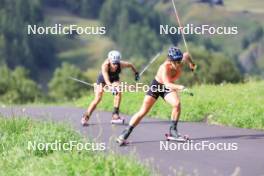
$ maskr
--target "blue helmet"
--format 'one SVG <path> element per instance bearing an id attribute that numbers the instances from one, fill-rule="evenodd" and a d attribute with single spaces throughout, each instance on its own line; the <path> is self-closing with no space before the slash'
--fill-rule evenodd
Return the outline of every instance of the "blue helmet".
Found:
<path id="1" fill-rule="evenodd" d="M 168 51 L 168 56 L 171 61 L 181 61 L 183 57 L 183 55 L 180 49 L 176 47 L 172 46 L 174 47 L 170 47 Z"/>

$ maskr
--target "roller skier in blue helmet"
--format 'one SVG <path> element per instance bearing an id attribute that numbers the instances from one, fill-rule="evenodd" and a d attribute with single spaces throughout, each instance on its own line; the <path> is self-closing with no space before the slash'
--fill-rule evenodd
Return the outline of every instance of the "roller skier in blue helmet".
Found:
<path id="1" fill-rule="evenodd" d="M 167 56 L 163 64 L 161 64 L 157 72 L 155 77 L 149 86 L 150 88 L 146 94 L 141 107 L 139 111 L 133 115 L 127 127 L 121 134 L 117 139 L 117 141 L 120 145 L 125 144 L 130 134 L 134 128 L 138 125 L 141 120 L 151 109 L 159 97 L 162 97 L 167 103 L 171 105 L 172 109 L 171 116 L 171 124 L 169 130 L 169 135 L 173 138 L 178 139 L 183 137 L 178 133 L 177 125 L 180 117 L 181 109 L 181 105 L 179 96 L 179 92 L 185 88 L 183 85 L 178 85 L 173 83 L 180 78 L 182 72 L 183 64 L 187 64 L 192 71 L 195 67 L 195 65 L 191 59 L 190 55 L 186 52 L 182 53 L 180 49 L 174 46 L 169 48 Z"/>

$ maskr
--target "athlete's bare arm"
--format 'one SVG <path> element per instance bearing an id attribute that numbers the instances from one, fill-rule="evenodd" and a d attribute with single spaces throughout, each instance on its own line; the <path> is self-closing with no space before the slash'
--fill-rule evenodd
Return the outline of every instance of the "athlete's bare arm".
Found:
<path id="1" fill-rule="evenodd" d="M 137 71 L 134 65 L 131 63 L 123 61 L 121 61 L 120 64 L 121 64 L 121 68 L 131 68 L 134 73 L 137 73 Z"/>
<path id="2" fill-rule="evenodd" d="M 108 73 L 109 66 L 108 68 L 109 61 L 106 60 L 102 65 L 101 68 L 103 77 L 104 77 L 105 82 L 107 85 L 111 85 L 111 84 Z"/>
<path id="3" fill-rule="evenodd" d="M 162 65 L 163 69 L 162 67 L 163 71 L 162 78 L 164 85 L 170 89 L 177 91 L 179 90 L 183 90 L 184 88 L 185 87 L 181 85 L 177 85 L 170 81 L 169 76 L 170 76 L 169 73 L 170 66 L 169 64 L 166 64 Z"/>

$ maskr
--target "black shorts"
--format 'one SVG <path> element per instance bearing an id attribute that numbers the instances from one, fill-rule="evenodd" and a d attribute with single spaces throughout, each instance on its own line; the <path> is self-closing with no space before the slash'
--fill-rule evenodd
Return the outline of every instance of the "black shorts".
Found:
<path id="1" fill-rule="evenodd" d="M 101 84 L 105 85 L 106 83 L 102 74 L 99 74 L 99 75 L 96 82 L 98 86 L 100 84 Z M 115 76 L 111 77 L 110 75 L 110 79 L 109 77 L 111 83 L 116 82 L 118 82 L 120 80 L 119 76 Z"/>
<path id="2" fill-rule="evenodd" d="M 171 90 L 167 88 L 166 88 L 164 84 L 160 83 L 155 79 L 154 79 L 150 85 L 148 92 L 145 94 L 151 96 L 156 99 L 158 99 L 159 95 L 160 96 L 164 99 L 165 96 L 171 92 Z"/>

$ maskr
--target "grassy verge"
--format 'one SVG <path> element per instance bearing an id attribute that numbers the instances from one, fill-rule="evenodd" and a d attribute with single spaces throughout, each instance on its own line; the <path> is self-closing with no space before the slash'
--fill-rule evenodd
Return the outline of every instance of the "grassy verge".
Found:
<path id="1" fill-rule="evenodd" d="M 38 143 L 45 143 L 57 141 L 61 141 L 61 143 L 68 143 L 69 141 L 88 142 L 80 136 L 80 135 L 64 125 L 60 125 L 49 122 L 35 122 L 28 119 L 19 118 L 7 119 L 0 117 L 0 175 L 46 175 L 89 175 L 93 176 L 102 175 L 151 175 L 151 172 L 142 164 L 135 159 L 122 156 L 112 153 L 95 152 L 84 150 L 79 151 L 76 149 L 69 151 L 55 151 L 50 148 L 47 150 L 28 150 L 28 141 L 35 141 Z"/>
<path id="2" fill-rule="evenodd" d="M 206 119 L 209 123 L 220 124 L 244 128 L 264 129 L 264 81 L 260 82 L 249 82 L 245 84 L 226 84 L 222 86 L 210 85 L 206 85 L 193 87 L 192 91 L 194 92 L 195 96 L 191 97 L 185 94 L 181 94 L 182 106 L 182 111 L 181 120 L 188 121 L 202 121 Z M 121 112 L 130 115 L 138 111 L 142 103 L 144 97 L 144 93 L 124 93 L 121 106 Z M 169 119 L 171 111 L 171 107 L 161 99 L 159 99 L 152 109 L 148 116 L 164 119 Z M 98 108 L 102 110 L 112 111 L 113 97 L 110 93 L 105 93 L 103 99 Z M 84 97 L 77 101 L 75 105 L 86 108 L 93 98 L 92 93 L 88 97 Z"/>
<path id="3" fill-rule="evenodd" d="M 264 13 L 264 12 L 263 8 L 260 7 L 263 7 L 264 3 L 263 1 L 255 0 L 248 1 L 246 0 L 240 0 L 240 1 L 238 4 L 236 0 L 227 0 L 229 1 L 225 1 L 225 5 L 228 10 L 237 11 L 247 11 L 257 13 Z"/>

